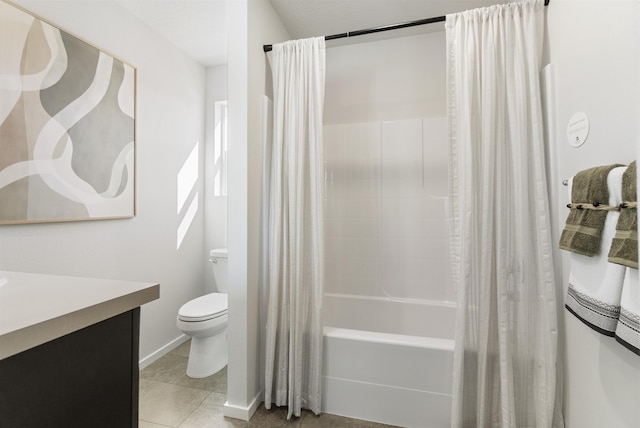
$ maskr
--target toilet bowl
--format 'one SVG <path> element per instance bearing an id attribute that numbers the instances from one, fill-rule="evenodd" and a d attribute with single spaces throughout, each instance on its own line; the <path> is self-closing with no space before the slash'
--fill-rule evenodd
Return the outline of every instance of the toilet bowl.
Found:
<path id="1" fill-rule="evenodd" d="M 218 292 L 210 293 L 192 300 L 182 305 L 178 312 L 176 323 L 177 327 L 186 335 L 191 337 L 190 351 L 188 360 L 187 373 L 188 377 L 199 378 L 206 377 L 214 374 L 226 366 L 227 362 L 227 338 L 228 312 L 227 286 L 226 282 L 227 274 L 226 267 L 227 249 L 217 249 L 210 252 L 210 259 L 213 265 L 216 288 Z"/>

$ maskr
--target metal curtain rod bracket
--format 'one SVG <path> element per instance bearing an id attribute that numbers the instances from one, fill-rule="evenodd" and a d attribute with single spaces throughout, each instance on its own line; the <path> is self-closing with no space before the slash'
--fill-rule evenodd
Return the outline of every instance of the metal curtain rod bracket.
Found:
<path id="1" fill-rule="evenodd" d="M 325 36 L 324 37 L 325 40 L 331 40 L 352 37 L 399 29 L 446 21 L 446 16 L 438 16 L 440 17 L 429 18 L 406 22 L 404 23 L 394 24 L 366 29 L 353 31 Z M 263 49 L 265 53 L 271 51 L 272 51 L 272 45 L 263 45 Z M 544 5 L 548 6 L 550 0 L 545 0 Z"/>

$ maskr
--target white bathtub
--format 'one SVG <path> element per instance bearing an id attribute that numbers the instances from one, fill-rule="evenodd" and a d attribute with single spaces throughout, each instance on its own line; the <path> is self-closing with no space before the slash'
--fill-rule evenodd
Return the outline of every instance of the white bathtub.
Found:
<path id="1" fill-rule="evenodd" d="M 405 427 L 425 427 L 430 428 L 449 427 L 450 423 L 455 311 L 455 305 L 447 302 L 415 301 L 399 301 L 383 298 L 359 297 L 331 294 L 325 294 L 324 362 L 324 389 L 323 412 Z"/>

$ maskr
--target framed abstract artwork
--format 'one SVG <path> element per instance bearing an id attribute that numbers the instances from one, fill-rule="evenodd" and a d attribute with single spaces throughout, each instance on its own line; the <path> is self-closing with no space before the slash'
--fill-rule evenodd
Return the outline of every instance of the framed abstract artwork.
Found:
<path id="1" fill-rule="evenodd" d="M 135 216 L 135 150 L 136 68 L 10 3 L 0 0 L 0 224 L 9 224 L 127 218 Z"/>

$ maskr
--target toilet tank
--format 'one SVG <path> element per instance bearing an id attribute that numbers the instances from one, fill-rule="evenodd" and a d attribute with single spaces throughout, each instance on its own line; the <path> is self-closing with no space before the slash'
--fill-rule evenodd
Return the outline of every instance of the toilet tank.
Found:
<path id="1" fill-rule="evenodd" d="M 227 265 L 227 248 L 220 248 L 218 249 L 214 249 L 210 251 L 210 260 L 212 264 L 213 271 L 216 289 L 217 292 L 226 293 L 228 289 L 227 286 L 227 276 L 228 272 Z"/>

